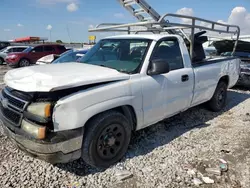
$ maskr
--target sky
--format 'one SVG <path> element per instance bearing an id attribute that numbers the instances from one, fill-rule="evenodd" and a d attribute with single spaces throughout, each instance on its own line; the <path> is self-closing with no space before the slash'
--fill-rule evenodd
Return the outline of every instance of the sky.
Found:
<path id="1" fill-rule="evenodd" d="M 46 37 L 50 39 L 50 32 L 52 41 L 61 40 L 64 42 L 88 42 L 88 35 L 96 35 L 98 40 L 99 39 L 107 35 L 112 35 L 112 33 L 88 33 L 88 29 L 91 28 L 100 23 L 107 22 L 120 23 L 137 22 L 130 13 L 119 4 L 117 0 L 1 0 L 0 13 L 0 26 L 0 40 L 8 40 L 20 37 L 33 36 Z M 195 16 L 219 22 L 239 25 L 241 28 L 241 34 L 250 34 L 250 0 L 212 0 L 208 1 L 196 0 L 146 0 L 159 14 L 170 13 L 177 13 Z"/>

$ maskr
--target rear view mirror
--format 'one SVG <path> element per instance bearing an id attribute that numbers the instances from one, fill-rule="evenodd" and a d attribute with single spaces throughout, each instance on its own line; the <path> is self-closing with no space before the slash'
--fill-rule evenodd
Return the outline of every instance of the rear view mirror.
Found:
<path id="1" fill-rule="evenodd" d="M 156 60 L 152 60 L 150 63 L 150 69 L 148 71 L 148 75 L 154 75 L 165 74 L 169 72 L 170 70 L 170 69 L 169 65 L 167 61 L 163 59 L 154 59 Z"/>

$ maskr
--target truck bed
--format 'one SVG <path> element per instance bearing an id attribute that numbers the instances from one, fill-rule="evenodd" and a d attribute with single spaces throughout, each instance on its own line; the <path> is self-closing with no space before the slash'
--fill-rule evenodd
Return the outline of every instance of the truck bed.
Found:
<path id="1" fill-rule="evenodd" d="M 192 63 L 193 68 L 195 77 L 195 83 L 194 96 L 193 105 L 197 105 L 200 101 L 204 102 L 212 97 L 216 87 L 221 77 L 226 76 L 228 77 L 228 88 L 229 88 L 233 87 L 236 83 L 239 77 L 239 59 L 234 57 L 213 57 L 196 63 Z"/>
<path id="2" fill-rule="evenodd" d="M 218 57 L 207 58 L 202 61 L 194 62 L 192 62 L 192 66 L 195 67 L 193 68 L 207 65 L 219 63 L 223 61 L 230 61 L 238 58 L 236 57 L 226 57 L 216 56 Z"/>

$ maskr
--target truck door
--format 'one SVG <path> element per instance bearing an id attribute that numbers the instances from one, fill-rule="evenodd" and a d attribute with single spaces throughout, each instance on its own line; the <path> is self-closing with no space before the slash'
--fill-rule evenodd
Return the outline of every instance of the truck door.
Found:
<path id="1" fill-rule="evenodd" d="M 164 78 L 163 86 L 164 94 L 163 99 L 162 104 L 163 102 L 164 116 L 165 118 L 180 112 L 189 108 L 192 98 L 193 94 L 194 78 L 193 69 L 189 66 L 188 68 L 185 64 L 183 57 L 183 53 L 181 50 L 178 39 L 174 37 L 161 39 L 158 43 L 157 43 L 151 57 L 151 60 L 156 59 L 164 59 L 169 64 L 170 68 L 170 73 L 162 74 L 161 77 Z M 152 75 L 153 79 L 156 77 Z"/>

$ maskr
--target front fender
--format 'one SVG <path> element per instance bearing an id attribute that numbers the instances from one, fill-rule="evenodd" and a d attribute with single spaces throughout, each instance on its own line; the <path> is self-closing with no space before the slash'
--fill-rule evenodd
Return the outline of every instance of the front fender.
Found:
<path id="1" fill-rule="evenodd" d="M 122 96 L 94 104 L 85 108 L 80 110 L 80 109 L 74 106 L 72 106 L 67 103 L 62 103 L 58 105 L 55 106 L 53 114 L 54 131 L 56 132 L 59 131 L 75 129 L 81 127 L 83 127 L 88 120 L 95 115 L 110 109 L 125 105 L 131 105 L 131 107 L 133 102 L 132 102 L 135 97 L 133 96 Z"/>

